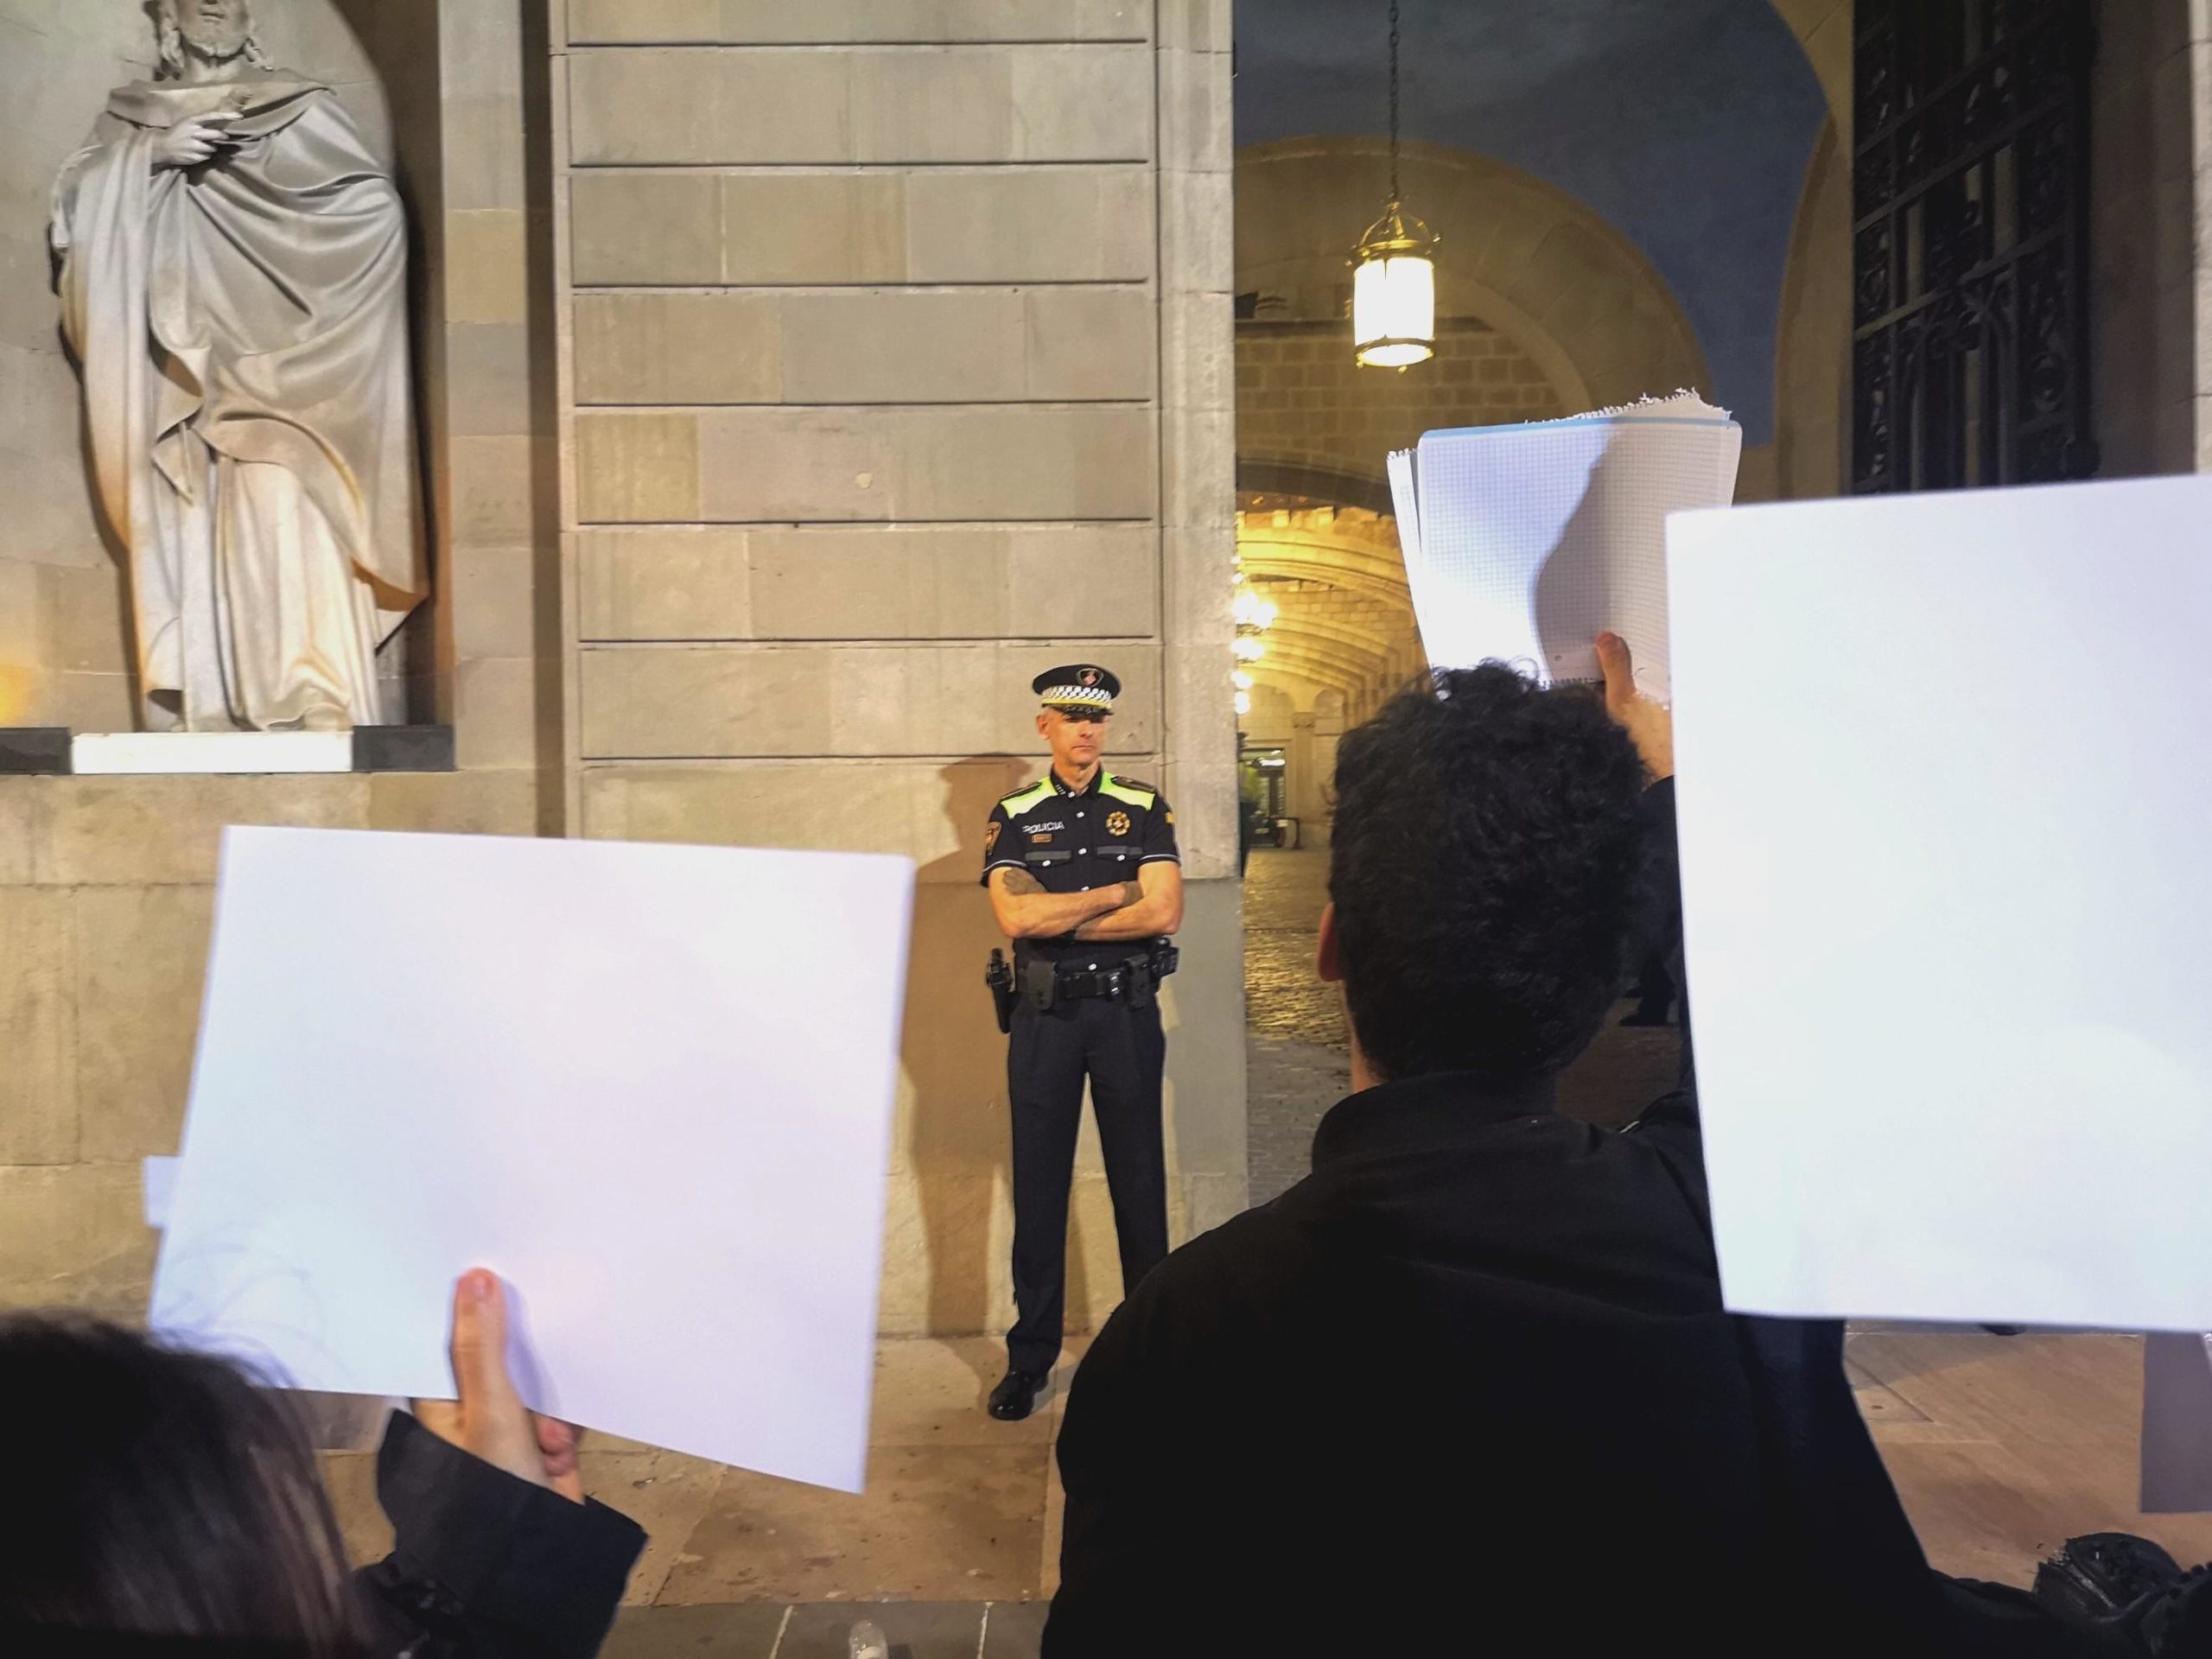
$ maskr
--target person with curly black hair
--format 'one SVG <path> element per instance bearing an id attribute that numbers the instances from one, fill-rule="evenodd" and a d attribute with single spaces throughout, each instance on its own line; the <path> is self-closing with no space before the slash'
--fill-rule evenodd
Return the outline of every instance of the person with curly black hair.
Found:
<path id="1" fill-rule="evenodd" d="M 1043 1641 L 1046 1658 L 1489 1651 L 1927 1656 L 2199 1652 L 2212 1592 L 2146 1598 L 2125 1620 L 2066 1620 L 2024 1593 L 1955 1583 L 1931 1572 L 1855 1405 L 1843 1368 L 1841 1325 L 1732 1317 L 1722 1306 L 1686 1032 L 1682 1084 L 1621 1134 L 1573 1122 L 1554 1109 L 1554 1080 L 1595 1037 L 1677 891 L 1669 717 L 1636 693 L 1625 644 L 1599 639 L 1606 689 L 1545 688 L 1500 664 L 1440 674 L 1406 692 L 1342 742 L 1319 972 L 1344 987 L 1355 1089 L 1319 1126 L 1307 1179 L 1169 1256 L 1110 1318 L 1075 1377 L 1057 1451 L 1066 1494 L 1061 1581 Z"/>

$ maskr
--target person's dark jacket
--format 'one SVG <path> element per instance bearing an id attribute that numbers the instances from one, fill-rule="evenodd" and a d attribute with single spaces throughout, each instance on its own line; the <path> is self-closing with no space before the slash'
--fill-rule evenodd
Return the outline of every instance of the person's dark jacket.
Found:
<path id="1" fill-rule="evenodd" d="M 376 1463 L 379 1504 L 394 1528 L 395 1548 L 387 1560 L 357 1574 L 357 1586 L 378 1635 L 375 1654 L 426 1659 L 592 1659 L 604 1641 L 646 1536 L 632 1520 L 594 1501 L 581 1504 L 482 1462 L 424 1428 L 410 1414 L 393 1414 Z"/>
<path id="2" fill-rule="evenodd" d="M 1353 1096 L 1325 1117 L 1316 1139 L 1313 1174 L 1274 1202 L 1194 1241 L 1148 1277 L 1112 1319 L 1084 1359 L 1069 1401 L 1058 1452 L 1067 1497 L 1061 1584 L 1046 1633 L 1046 1659 L 1090 1656 L 1477 1651 L 1507 1625 L 1526 1630 L 1531 1651 L 1610 1653 L 1644 1650 L 1655 1640 L 1716 1652 L 1808 1651 L 1777 1621 L 1820 1592 L 1806 1581 L 1803 1535 L 1829 1497 L 1879 1509 L 1896 1503 L 1878 1478 L 1810 1503 L 1783 1480 L 1738 1322 L 1722 1311 L 1694 1123 L 1656 1122 L 1630 1135 L 1611 1135 L 1559 1116 L 1547 1090 L 1500 1091 L 1463 1076 L 1422 1077 Z"/>
<path id="3" fill-rule="evenodd" d="M 1105 1325 L 1075 1378 L 1058 1450 L 1066 1496 L 1061 1583 L 1044 1637 L 1045 1659 L 1136 1655 L 1692 1652 L 1883 1655 L 2145 1652 L 2134 1636 L 2062 1625 L 2026 1599 L 1955 1586 L 1931 1572 L 1856 1407 L 1843 1367 L 1841 1325 L 1736 1318 L 1722 1309 L 1687 1045 L 1684 1086 L 1618 1135 L 1560 1116 L 1542 1085 L 1504 1090 L 1454 1074 L 1395 1081 L 1344 1100 L 1320 1124 L 1306 1180 L 1179 1250 L 1150 1274 Z M 1670 833 L 1671 789 L 1650 803 Z"/>

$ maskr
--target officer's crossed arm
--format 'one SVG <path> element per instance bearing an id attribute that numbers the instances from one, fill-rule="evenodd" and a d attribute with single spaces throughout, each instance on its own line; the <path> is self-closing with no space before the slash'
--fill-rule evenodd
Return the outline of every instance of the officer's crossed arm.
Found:
<path id="1" fill-rule="evenodd" d="M 1003 866 L 991 870 L 988 890 L 995 918 L 1002 932 L 1012 939 L 1061 938 L 1082 929 L 1084 924 L 1127 906 L 1132 911 L 1141 908 L 1146 893 L 1138 882 L 1118 883 L 1092 891 L 1060 894 L 1048 893 L 1035 877 L 1024 869 Z"/>
<path id="2" fill-rule="evenodd" d="M 1085 924 L 1076 930 L 1076 937 L 1082 940 L 1107 942 L 1140 940 L 1173 935 L 1179 930 L 1184 905 L 1182 871 L 1179 864 L 1168 859 L 1146 862 L 1140 869 L 1141 899 Z"/>

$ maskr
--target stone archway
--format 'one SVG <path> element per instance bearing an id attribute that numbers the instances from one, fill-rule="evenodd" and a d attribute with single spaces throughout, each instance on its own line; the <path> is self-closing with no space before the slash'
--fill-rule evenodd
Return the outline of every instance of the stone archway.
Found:
<path id="1" fill-rule="evenodd" d="M 1775 10 L 1796 37 L 1827 98 L 1832 118 L 1840 133 L 1847 139 L 1851 133 L 1854 0 L 1771 0 Z"/>
<path id="2" fill-rule="evenodd" d="M 1796 37 L 1827 99 L 1830 115 L 1808 161 L 1784 277 L 1776 339 L 1775 464 L 1777 493 L 1783 499 L 1813 499 L 1841 493 L 1845 477 L 1850 310 L 1851 161 L 1853 0 L 1771 0 L 1777 11 Z"/>
<path id="3" fill-rule="evenodd" d="M 1332 429 L 1322 442 L 1287 445 L 1281 412 L 1246 404 L 1241 423 L 1239 553 L 1244 569 L 1281 607 L 1261 679 L 1295 686 L 1302 711 L 1325 695 L 1356 720 L 1420 669 L 1422 661 L 1385 480 L 1386 451 L 1429 427 L 1547 418 L 1691 387 L 1711 392 L 1710 372 L 1691 323 L 1655 267 L 1627 238 L 1574 198 L 1511 166 L 1462 150 L 1425 143 L 1406 146 L 1402 167 L 1407 196 L 1444 238 L 1438 264 L 1440 367 L 1486 386 L 1480 401 L 1450 399 L 1432 385 L 1421 406 L 1378 411 L 1369 394 L 1401 385 L 1378 371 L 1351 369 L 1341 310 L 1348 286 L 1344 230 L 1365 222 L 1386 188 L 1388 144 L 1370 137 L 1306 137 L 1248 148 L 1236 157 L 1236 289 L 1269 301 L 1240 335 L 1240 397 L 1288 397 Z M 1295 361 L 1256 361 L 1254 334 L 1282 335 L 1268 348 Z"/>
<path id="4" fill-rule="evenodd" d="M 1463 150 L 1430 144 L 1408 144 L 1402 166 L 1406 194 L 1443 239 L 1438 259 L 1439 315 L 1477 319 L 1496 329 L 1541 370 L 1564 411 L 1606 405 L 1690 386 L 1711 393 L 1711 374 L 1694 329 L 1663 278 L 1627 238 L 1574 198 L 1510 165 Z M 1238 291 L 1332 289 L 1348 283 L 1343 227 L 1364 223 L 1386 189 L 1388 146 L 1381 137 L 1302 137 L 1248 148 L 1237 155 L 1236 217 Z"/>

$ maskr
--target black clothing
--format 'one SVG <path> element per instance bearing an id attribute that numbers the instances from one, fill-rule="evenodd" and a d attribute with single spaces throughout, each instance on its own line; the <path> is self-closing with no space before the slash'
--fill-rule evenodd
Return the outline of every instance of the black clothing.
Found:
<path id="1" fill-rule="evenodd" d="M 1058 1452 L 1067 1497 L 1062 1580 L 1044 1641 L 1048 1659 L 1093 1655 L 1474 1651 L 1506 1617 L 1544 1631 L 1546 1652 L 1638 1652 L 1669 1635 L 1700 1653 L 1758 1652 L 1774 1645 L 1776 1611 L 1804 1601 L 1738 1328 L 1720 1306 L 1694 1128 L 1661 1120 L 1643 1133 L 1613 1135 L 1558 1116 L 1542 1089 L 1502 1095 L 1447 1074 L 1389 1084 L 1344 1102 L 1321 1124 L 1311 1178 L 1177 1252 L 1131 1294 L 1092 1346 L 1073 1384 Z M 1236 1378 L 1221 1410 L 1192 1414 L 1190 1399 Z"/>
<path id="2" fill-rule="evenodd" d="M 1033 1412 L 1038 1396 L 1050 1382 L 1050 1373 L 1032 1373 L 1011 1369 L 992 1391 L 987 1404 L 988 1414 L 997 1420 L 1009 1421 L 1024 1421 Z"/>
<path id="3" fill-rule="evenodd" d="M 1082 791 L 1074 791 L 1055 773 L 1000 801 L 987 826 L 982 882 L 987 886 L 998 868 L 1026 869 L 1048 893 L 1073 893 L 1137 880 L 1142 865 L 1157 861 L 1179 862 L 1172 807 L 1151 785 L 1110 775 L 1102 768 Z M 1077 965 L 1109 967 L 1147 950 L 1143 941 L 1088 944 L 1068 940 L 1024 940 L 1016 944 L 1017 964 L 1032 957 Z"/>
<path id="4" fill-rule="evenodd" d="M 1047 707 L 1074 712 L 1110 714 L 1114 700 L 1120 696 L 1122 686 L 1119 677 L 1100 665 L 1077 664 L 1046 671 L 1033 680 L 1032 690 Z"/>
<path id="5" fill-rule="evenodd" d="M 1019 1319 L 1008 1335 L 1009 1365 L 1016 1371 L 1049 1374 L 1060 1352 L 1064 1323 L 1067 1212 L 1085 1078 L 1089 1078 L 1115 1214 L 1125 1293 L 1167 1254 L 1166 1177 L 1161 1108 L 1165 1039 L 1149 978 L 1139 974 L 1132 995 L 1063 996 L 1047 1011 L 1025 999 L 1014 1010 L 1007 1051 L 1015 1224 L 1013 1273 Z M 998 803 L 987 830 L 983 882 L 1000 868 L 1027 870 L 1048 893 L 1072 893 L 1134 880 L 1147 862 L 1179 862 L 1171 807 L 1148 785 L 1099 770 L 1084 790 L 1075 790 L 1055 773 Z M 1147 940 L 1097 943 L 1067 938 L 1016 942 L 1017 989 L 1033 963 L 1046 963 L 1058 976 L 1081 976 L 1087 993 L 1093 978 L 1149 955 Z"/>
<path id="6" fill-rule="evenodd" d="M 424 1428 L 410 1415 L 394 1413 L 377 1459 L 378 1497 L 396 1533 L 393 1554 L 356 1576 L 381 1639 L 374 1652 L 425 1659 L 592 1659 L 606 1637 L 646 1535 L 633 1521 L 594 1501 L 581 1504 L 482 1462 Z"/>
<path id="7" fill-rule="evenodd" d="M 1125 1290 L 1136 1287 L 1168 1253 L 1161 1084 L 1166 1046 L 1158 1007 L 1135 1007 L 1119 1000 L 1083 999 L 1042 1012 L 1026 1003 L 1015 1008 L 1008 1055 L 1015 1224 L 1012 1268 L 1019 1319 L 1008 1334 L 1009 1366 L 1019 1371 L 1050 1372 L 1062 1344 L 1069 1197 L 1087 1073 L 1113 1207 Z"/>

